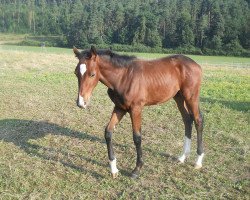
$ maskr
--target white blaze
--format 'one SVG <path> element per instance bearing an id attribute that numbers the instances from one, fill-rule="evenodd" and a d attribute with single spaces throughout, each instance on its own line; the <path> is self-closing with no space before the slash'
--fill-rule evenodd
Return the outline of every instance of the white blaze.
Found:
<path id="1" fill-rule="evenodd" d="M 86 71 L 86 64 L 81 64 L 80 67 L 80 72 L 82 76 L 83 76 Z"/>
<path id="2" fill-rule="evenodd" d="M 78 105 L 79 105 L 84 108 L 86 108 L 86 104 L 83 97 L 79 94 L 78 99 Z M 79 68 L 80 66 L 80 70 L 81 76 L 83 76 L 87 69 L 86 68 L 86 64 L 80 64 Z"/>

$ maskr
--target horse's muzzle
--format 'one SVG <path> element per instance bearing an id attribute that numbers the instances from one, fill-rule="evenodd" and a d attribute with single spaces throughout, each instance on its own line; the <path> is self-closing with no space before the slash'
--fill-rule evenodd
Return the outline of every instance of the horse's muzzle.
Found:
<path id="1" fill-rule="evenodd" d="M 85 103 L 84 105 L 77 103 L 77 105 L 78 107 L 84 109 L 82 108 L 86 109 L 87 107 L 87 105 Z"/>
<path id="2" fill-rule="evenodd" d="M 83 108 L 86 109 L 87 107 L 87 103 L 85 102 L 83 97 L 79 95 L 78 99 L 77 100 L 77 105 L 79 108 Z"/>

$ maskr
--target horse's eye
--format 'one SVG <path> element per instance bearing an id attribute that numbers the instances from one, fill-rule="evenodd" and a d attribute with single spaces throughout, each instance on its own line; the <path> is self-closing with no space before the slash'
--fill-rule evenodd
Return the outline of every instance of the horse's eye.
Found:
<path id="1" fill-rule="evenodd" d="M 94 77 L 95 75 L 95 73 L 91 73 L 90 76 L 90 77 Z"/>

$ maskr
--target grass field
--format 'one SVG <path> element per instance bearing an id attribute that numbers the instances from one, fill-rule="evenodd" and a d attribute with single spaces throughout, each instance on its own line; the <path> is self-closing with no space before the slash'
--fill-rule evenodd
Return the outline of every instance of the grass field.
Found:
<path id="1" fill-rule="evenodd" d="M 0 33 L 0 42 L 1 46 L 3 44 L 16 44 L 26 39 L 24 38 L 28 36 L 24 34 L 6 34 Z"/>
<path id="2" fill-rule="evenodd" d="M 77 81 L 73 73 L 77 60 L 69 49 L 4 46 L 0 46 L 0 199 L 172 199 L 249 199 L 249 189 L 250 185 L 249 176 L 250 164 L 249 149 L 250 139 L 249 135 L 250 105 L 250 75 L 250 58 L 198 57 L 192 57 L 199 62 L 206 60 L 206 64 L 202 65 L 204 74 L 201 95 L 201 108 L 205 117 L 204 141 L 205 149 L 204 168 L 198 171 L 193 166 L 196 156 L 196 135 L 193 131 L 192 154 L 185 164 L 181 165 L 176 162 L 176 157 L 182 152 L 184 129 L 181 117 L 173 101 L 157 106 L 146 107 L 143 116 L 143 149 L 145 165 L 139 179 L 133 180 L 128 176 L 135 165 L 135 149 L 133 143 L 130 119 L 127 115 L 117 127 L 114 136 L 114 144 L 118 167 L 120 171 L 118 178 L 114 180 L 110 177 L 106 147 L 104 140 L 104 129 L 109 119 L 113 106 L 106 93 L 106 88 L 100 83 L 95 90 L 89 110 L 81 110 L 76 107 L 75 102 L 77 95 Z M 230 63 L 236 60 L 236 63 L 245 63 L 245 67 L 227 67 L 225 63 Z M 161 56 L 157 54 L 136 54 L 142 57 L 150 58 Z M 222 65 L 215 67 L 214 63 Z"/>
<path id="3" fill-rule="evenodd" d="M 220 66 L 229 67 L 227 66 L 234 67 L 242 67 L 240 68 L 250 67 L 250 58 L 242 57 L 233 57 L 217 56 L 213 56 L 187 55 L 189 56 L 193 59 L 200 64 L 204 66 L 211 66 L 222 67 Z M 47 47 L 43 48 L 39 47 L 35 47 L 29 46 L 30 47 L 25 46 L 7 45 L 0 45 L 0 50 L 5 51 L 14 51 L 33 52 L 42 53 L 49 54 L 47 53 L 60 54 L 68 54 L 72 55 L 72 49 L 63 48 L 51 47 Z M 136 56 L 148 59 L 158 58 L 166 56 L 165 54 L 161 54 L 139 53 L 134 53 Z M 128 54 L 130 55 L 132 53 L 123 52 L 124 54 Z"/>

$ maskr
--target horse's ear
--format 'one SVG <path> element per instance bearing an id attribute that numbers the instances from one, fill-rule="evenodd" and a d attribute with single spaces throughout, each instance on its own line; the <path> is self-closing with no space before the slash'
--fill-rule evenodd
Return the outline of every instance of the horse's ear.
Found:
<path id="1" fill-rule="evenodd" d="M 97 55 L 97 53 L 96 49 L 92 44 L 91 49 L 91 54 L 95 56 Z"/>
<path id="2" fill-rule="evenodd" d="M 79 58 L 81 53 L 80 52 L 74 45 L 73 47 L 73 52 L 74 52 L 76 57 Z"/>

